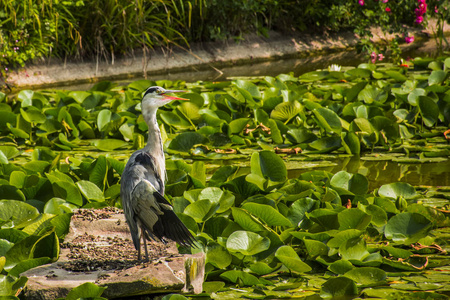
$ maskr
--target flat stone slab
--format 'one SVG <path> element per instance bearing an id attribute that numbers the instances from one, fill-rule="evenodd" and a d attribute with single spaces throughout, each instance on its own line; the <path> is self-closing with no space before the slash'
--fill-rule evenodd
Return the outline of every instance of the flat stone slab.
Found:
<path id="1" fill-rule="evenodd" d="M 130 239 L 130 234 L 122 211 L 114 208 L 106 208 L 99 210 L 93 210 L 81 209 L 76 211 L 72 218 L 70 231 L 61 245 L 61 252 L 60 259 L 55 263 L 34 268 L 20 275 L 28 277 L 28 281 L 25 296 L 30 299 L 53 299 L 66 296 L 71 289 L 87 282 L 91 282 L 107 288 L 101 296 L 108 298 L 113 298 L 160 293 L 179 293 L 184 292 L 201 293 L 204 274 L 205 258 L 204 253 L 184 255 L 178 253 L 175 243 L 165 244 L 153 242 L 149 243 L 149 262 L 138 261 L 136 251 Z"/>

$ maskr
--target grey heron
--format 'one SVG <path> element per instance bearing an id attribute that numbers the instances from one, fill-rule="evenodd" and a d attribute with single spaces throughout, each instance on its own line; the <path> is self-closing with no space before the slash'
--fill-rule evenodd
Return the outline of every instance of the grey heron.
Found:
<path id="1" fill-rule="evenodd" d="M 126 165 L 121 178 L 121 198 L 126 220 L 130 229 L 134 245 L 138 253 L 138 260 L 141 260 L 141 237 L 143 240 L 146 260 L 148 260 L 147 240 L 154 240 L 166 243 L 168 239 L 175 241 L 184 246 L 194 246 L 194 238 L 186 227 L 174 212 L 170 203 L 164 198 L 165 178 L 166 174 L 165 165 L 165 158 L 161 136 L 157 121 L 156 114 L 158 108 L 174 100 L 189 100 L 167 95 L 169 93 L 185 92 L 177 90 L 166 90 L 162 87 L 152 86 L 147 89 L 142 97 L 141 108 L 142 114 L 148 126 L 148 139 L 147 144 L 143 149 L 135 151 L 131 156 Z"/>

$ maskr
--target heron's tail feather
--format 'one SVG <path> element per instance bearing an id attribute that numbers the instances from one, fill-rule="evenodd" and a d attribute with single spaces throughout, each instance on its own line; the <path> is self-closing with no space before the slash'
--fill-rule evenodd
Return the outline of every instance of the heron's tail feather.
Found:
<path id="1" fill-rule="evenodd" d="M 155 224 L 153 228 L 153 234 L 162 241 L 165 237 L 178 243 L 183 246 L 188 247 L 195 247 L 195 239 L 187 228 L 178 217 L 172 209 L 172 207 L 168 201 L 159 193 L 155 191 L 154 195 L 157 201 L 161 204 L 161 209 L 164 215 L 160 215 L 158 220 Z"/>

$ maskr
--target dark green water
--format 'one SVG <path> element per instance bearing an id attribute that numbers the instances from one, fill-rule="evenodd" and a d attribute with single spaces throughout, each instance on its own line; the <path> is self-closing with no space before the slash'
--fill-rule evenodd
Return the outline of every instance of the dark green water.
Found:
<path id="1" fill-rule="evenodd" d="M 450 186 L 450 160 L 440 162 L 409 164 L 390 161 L 375 161 L 365 160 L 358 157 L 349 157 L 347 158 L 342 158 L 331 161 L 334 165 L 332 166 L 317 166 L 310 168 L 295 169 L 289 170 L 289 177 L 294 178 L 300 176 L 301 173 L 312 170 L 325 170 L 334 174 L 342 170 L 352 173 L 360 173 L 368 178 L 370 186 L 370 191 L 381 186 L 381 185 L 396 182 L 406 182 L 414 186 Z"/>

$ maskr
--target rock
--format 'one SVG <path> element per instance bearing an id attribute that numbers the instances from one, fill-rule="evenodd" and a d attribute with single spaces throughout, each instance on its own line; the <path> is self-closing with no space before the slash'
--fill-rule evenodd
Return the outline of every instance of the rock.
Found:
<path id="1" fill-rule="evenodd" d="M 100 210 L 92 210 L 82 209 L 77 211 L 72 218 L 70 231 L 61 245 L 61 252 L 60 259 L 55 263 L 34 268 L 20 275 L 28 277 L 28 281 L 25 296 L 30 299 L 53 299 L 66 296 L 71 289 L 87 282 L 91 282 L 107 288 L 101 296 L 111 298 L 160 293 L 201 293 L 204 275 L 205 261 L 205 253 L 199 253 L 192 255 L 182 255 L 178 253 L 175 243 L 165 244 L 153 242 L 148 243 L 150 262 L 136 261 L 137 254 L 131 241 L 129 231 L 122 212 L 112 207 Z"/>

